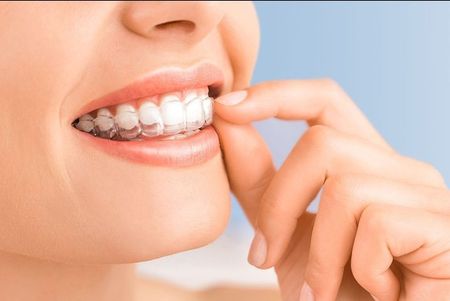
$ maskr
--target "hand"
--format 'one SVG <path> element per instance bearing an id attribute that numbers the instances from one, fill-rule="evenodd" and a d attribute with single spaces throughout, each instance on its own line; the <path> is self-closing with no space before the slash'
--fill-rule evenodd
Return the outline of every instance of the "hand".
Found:
<path id="1" fill-rule="evenodd" d="M 440 173 L 431 165 L 398 155 L 376 131 L 356 106 L 337 84 L 329 80 L 270 81 L 245 90 L 218 97 L 215 106 L 216 117 L 215 126 L 219 134 L 231 188 L 256 230 L 248 261 L 261 268 L 275 267 L 284 300 L 298 300 L 301 293 L 304 300 L 371 300 L 370 294 L 378 300 L 450 300 L 450 194 Z M 250 122 L 272 117 L 289 120 L 306 120 L 310 127 L 300 139 L 279 170 L 275 171 L 269 150 Z M 321 198 L 317 216 L 304 211 L 322 188 Z"/>

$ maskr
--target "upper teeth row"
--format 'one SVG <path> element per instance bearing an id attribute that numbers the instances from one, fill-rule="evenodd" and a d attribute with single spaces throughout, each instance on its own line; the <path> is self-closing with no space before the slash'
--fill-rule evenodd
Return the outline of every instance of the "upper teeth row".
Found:
<path id="1" fill-rule="evenodd" d="M 137 110 L 132 104 L 121 104 L 116 106 L 116 112 L 115 117 L 108 108 L 102 108 L 98 110 L 95 118 L 90 114 L 86 114 L 80 117 L 78 123 L 74 126 L 80 130 L 104 138 L 112 138 L 133 139 L 140 135 L 151 137 L 162 135 L 173 135 L 183 132 L 195 130 L 212 123 L 212 98 L 208 97 L 207 92 L 200 92 L 193 90 L 185 94 L 183 102 L 180 98 L 179 93 L 173 93 L 162 96 L 159 106 L 150 101 L 144 101 Z"/>

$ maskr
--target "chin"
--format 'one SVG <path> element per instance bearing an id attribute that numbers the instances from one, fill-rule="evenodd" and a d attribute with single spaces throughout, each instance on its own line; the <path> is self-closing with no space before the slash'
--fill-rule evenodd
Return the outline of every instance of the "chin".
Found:
<path id="1" fill-rule="evenodd" d="M 33 218 L 13 218 L 17 216 L 27 214 L 19 205 L 17 213 L 11 210 L 11 223 L 14 223 L 14 236 L 2 242 L 2 251 L 61 263 L 78 264 L 118 264 L 145 261 L 206 245 L 218 238 L 225 229 L 230 215 L 230 196 L 228 183 L 220 152 L 204 163 L 184 168 L 169 168 L 135 164 L 109 156 L 63 151 L 59 154 L 75 154 L 55 161 L 64 162 L 64 172 L 59 171 L 60 179 L 56 181 L 56 177 L 50 178 L 41 191 L 35 195 L 34 202 L 27 204 L 29 212 L 33 212 Z"/>
<path id="2" fill-rule="evenodd" d="M 76 202 L 76 208 L 65 208 L 73 213 L 63 221 L 55 220 L 66 228 L 73 228 L 66 231 L 57 251 L 50 258 L 58 261 L 84 263 L 128 263 L 145 261 L 206 245 L 217 239 L 226 228 L 230 213 L 230 196 L 228 183 L 220 152 L 213 158 L 202 164 L 180 169 L 146 166 L 110 158 L 92 170 L 88 180 L 79 164 L 73 163 L 70 175 L 75 201 L 68 202 L 68 206 L 73 206 Z M 94 166 L 97 158 L 85 157 L 87 166 Z M 91 181 L 91 176 L 97 180 Z"/>

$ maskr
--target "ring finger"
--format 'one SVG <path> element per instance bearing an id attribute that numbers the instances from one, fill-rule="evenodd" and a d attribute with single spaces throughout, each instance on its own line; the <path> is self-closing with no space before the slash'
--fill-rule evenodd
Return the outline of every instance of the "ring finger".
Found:
<path id="1" fill-rule="evenodd" d="M 384 178 L 364 175 L 349 175 L 327 178 L 320 201 L 320 207 L 314 225 L 311 241 L 310 254 L 306 270 L 305 280 L 315 293 L 317 300 L 335 300 L 345 266 L 350 258 L 353 244 L 361 215 L 367 207 L 372 205 L 387 204 L 414 208 L 436 213 L 450 214 L 450 195 L 446 190 L 429 186 L 389 180 Z"/>

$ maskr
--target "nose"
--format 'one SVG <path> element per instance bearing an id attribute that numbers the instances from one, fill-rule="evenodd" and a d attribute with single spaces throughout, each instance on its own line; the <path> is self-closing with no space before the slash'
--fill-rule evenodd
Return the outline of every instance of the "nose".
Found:
<path id="1" fill-rule="evenodd" d="M 190 43 L 194 43 L 204 38 L 214 28 L 221 22 L 224 14 L 217 3 L 213 1 L 150 1 L 148 2 L 145 1 L 141 2 L 130 2 L 125 9 L 123 15 L 122 22 L 127 29 L 139 35 L 149 39 L 172 39 L 183 40 Z"/>

